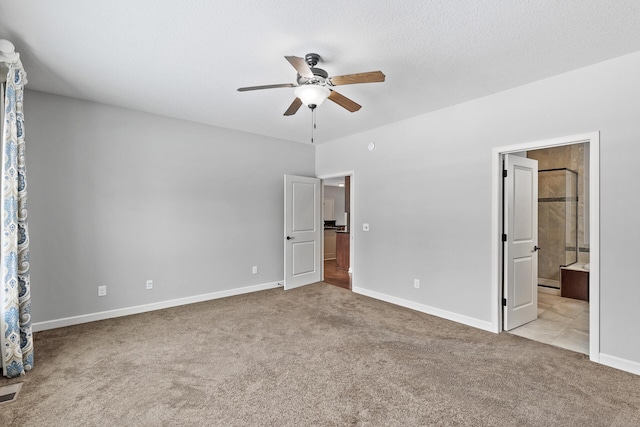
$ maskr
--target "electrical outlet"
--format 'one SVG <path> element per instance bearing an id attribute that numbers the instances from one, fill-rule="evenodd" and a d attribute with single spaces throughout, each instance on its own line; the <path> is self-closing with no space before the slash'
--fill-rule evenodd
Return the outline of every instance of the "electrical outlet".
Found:
<path id="1" fill-rule="evenodd" d="M 414 288 L 416 288 L 416 289 L 420 287 L 420 280 L 418 279 L 414 279 Z"/>
<path id="2" fill-rule="evenodd" d="M 252 274 L 257 274 L 258 272 L 258 268 L 257 266 L 253 266 L 252 269 Z"/>
<path id="3" fill-rule="evenodd" d="M 102 286 L 98 286 L 98 295 L 99 297 L 106 296 L 107 294 L 107 286 L 105 285 L 100 285 Z"/>
<path id="4" fill-rule="evenodd" d="M 146 283 L 146 289 L 149 290 L 153 289 L 153 280 L 147 280 Z"/>

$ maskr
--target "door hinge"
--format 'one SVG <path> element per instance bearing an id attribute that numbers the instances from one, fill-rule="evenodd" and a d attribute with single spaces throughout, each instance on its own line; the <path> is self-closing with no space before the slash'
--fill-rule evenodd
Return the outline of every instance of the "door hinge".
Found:
<path id="1" fill-rule="evenodd" d="M 507 234 L 502 234 L 502 241 L 505 242 L 507 241 Z"/>
<path id="2" fill-rule="evenodd" d="M 502 300 L 502 305 L 506 307 L 507 305 L 507 300 L 508 299 L 504 298 Z"/>
<path id="3" fill-rule="evenodd" d="M 506 178 L 508 174 L 506 169 L 504 169 L 503 172 L 503 178 Z"/>

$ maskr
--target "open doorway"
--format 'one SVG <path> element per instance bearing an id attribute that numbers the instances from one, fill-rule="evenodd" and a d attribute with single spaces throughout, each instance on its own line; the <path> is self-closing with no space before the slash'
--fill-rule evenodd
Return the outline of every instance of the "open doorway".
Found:
<path id="1" fill-rule="evenodd" d="M 589 354 L 589 270 L 590 266 L 589 251 L 589 178 L 588 173 L 589 143 L 579 143 L 531 150 L 517 154 L 538 161 L 538 179 L 537 215 L 538 221 L 537 245 L 540 249 L 537 253 L 537 319 L 509 331 L 513 334 L 585 354 Z"/>
<path id="2" fill-rule="evenodd" d="M 504 279 L 503 267 L 502 226 L 505 215 L 502 210 L 502 161 L 506 154 L 517 154 L 533 158 L 546 155 L 551 157 L 550 163 L 541 163 L 539 170 L 560 169 L 554 178 L 563 182 L 563 190 L 572 190 L 573 172 L 563 172 L 562 168 L 573 169 L 578 173 L 582 172 L 584 180 L 581 188 L 577 188 L 576 201 L 572 194 L 541 196 L 545 203 L 564 203 L 562 212 L 559 205 L 551 207 L 556 217 L 566 215 L 570 216 L 569 225 L 564 227 L 564 233 L 557 249 L 558 255 L 564 256 L 557 267 L 557 275 L 542 282 L 542 286 L 538 286 L 541 303 L 538 307 L 538 313 L 544 314 L 544 310 L 549 310 L 544 317 L 554 317 L 553 305 L 563 305 L 563 282 L 576 271 L 588 279 L 586 301 L 573 297 L 568 300 L 570 306 L 587 305 L 586 313 L 578 307 L 576 310 L 581 319 L 577 321 L 588 327 L 588 346 L 587 353 L 592 361 L 599 362 L 599 164 L 599 133 L 591 133 L 521 144 L 494 149 L 493 167 L 495 175 L 493 197 L 493 227 L 496 237 L 492 251 L 495 305 L 494 324 L 498 332 L 505 330 L 503 326 L 503 291 Z M 573 161 L 580 162 L 580 156 L 575 154 L 583 150 L 582 168 L 578 168 L 577 164 L 559 167 L 552 162 L 560 160 L 559 152 L 573 153 Z M 579 228 L 577 223 L 574 229 L 574 209 L 583 209 L 575 221 L 582 222 L 583 227 Z M 567 316 L 559 321 L 572 322 Z M 551 338 L 553 334 L 549 333 L 546 337 Z M 543 270 L 549 265 L 542 265 Z M 548 246 L 549 252 L 554 249 Z M 531 334 L 528 338 L 535 339 Z M 569 289 L 566 285 L 564 291 Z"/>
<path id="3" fill-rule="evenodd" d="M 324 228 L 323 243 L 323 272 L 324 282 L 333 285 L 350 290 L 352 285 L 351 265 L 352 253 L 351 218 L 351 175 L 341 175 L 322 179 L 323 189 L 323 224 Z"/>

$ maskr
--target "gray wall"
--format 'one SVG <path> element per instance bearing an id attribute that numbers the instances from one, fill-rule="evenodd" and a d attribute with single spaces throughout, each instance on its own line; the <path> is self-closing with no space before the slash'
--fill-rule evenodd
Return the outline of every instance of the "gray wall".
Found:
<path id="1" fill-rule="evenodd" d="M 637 167 L 640 152 L 640 52 L 483 98 L 318 146 L 316 152 L 316 172 L 322 176 L 349 170 L 355 171 L 355 233 L 354 286 L 484 322 L 491 322 L 492 172 L 492 148 L 595 131 L 601 131 L 601 192 L 600 211 L 601 233 L 601 353 L 635 364 L 634 369 L 640 368 L 640 340 L 630 339 L 629 330 L 640 324 L 640 234 L 638 223 L 640 216 L 640 183 Z M 378 146 L 374 152 L 367 151 L 367 144 L 373 141 Z M 413 278 L 421 279 L 420 290 L 413 287 Z M 370 223 L 370 233 L 362 232 L 363 222 Z"/>
<path id="2" fill-rule="evenodd" d="M 32 268 L 33 317 L 38 322 L 162 301 L 282 280 L 282 174 L 312 175 L 314 168 L 314 147 L 256 136 L 27 90 L 25 97 Z M 640 323 L 640 250 L 637 220 L 640 216 L 640 180 L 635 169 L 640 152 L 640 52 L 600 64 L 315 147 L 315 172 L 321 176 L 355 170 L 355 230 L 354 285 L 484 322 L 491 321 L 491 148 L 593 131 L 601 131 L 601 261 L 601 353 L 640 365 L 640 342 L 629 338 L 628 329 Z M 108 284 L 108 297 L 97 298 L 97 285 Z M 155 280 L 155 290 L 144 289 L 145 279 Z M 362 233 L 362 222 L 370 223 L 371 232 Z M 413 278 L 421 279 L 421 289 L 413 289 Z M 366 149 L 371 140 L 378 145 L 373 153 Z M 251 265 L 259 265 L 259 275 L 251 275 Z"/>
<path id="3" fill-rule="evenodd" d="M 278 281 L 283 279 L 283 174 L 312 175 L 314 170 L 314 148 L 308 145 L 277 140 L 28 90 L 25 96 L 33 320 L 38 322 L 147 304 Z M 97 298 L 97 285 L 108 285 L 108 296 Z M 144 286 L 147 279 L 154 279 L 154 289 L 148 292 Z M 259 275 L 250 274 L 252 265 L 258 265 Z"/>

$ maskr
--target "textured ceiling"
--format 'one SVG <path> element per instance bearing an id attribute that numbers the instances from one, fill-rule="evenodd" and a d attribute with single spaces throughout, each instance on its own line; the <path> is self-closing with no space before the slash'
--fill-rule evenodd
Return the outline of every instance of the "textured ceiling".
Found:
<path id="1" fill-rule="evenodd" d="M 325 59 L 321 65 L 331 76 L 382 69 L 387 77 L 385 82 L 335 88 L 364 107 L 353 114 L 328 101 L 317 109 L 316 143 L 320 143 L 640 50 L 640 0 L 466 0 L 348 1 L 266 0 L 262 1 L 212 0 L 55 0 L 0 1 L 0 37 L 14 42 L 27 71 L 31 89 L 295 141 L 310 142 L 311 112 L 302 107 L 294 117 L 282 116 L 294 97 L 292 88 L 239 93 L 237 87 L 295 82 L 295 71 L 283 56 L 317 52 Z"/>

